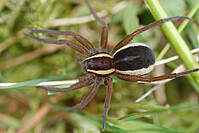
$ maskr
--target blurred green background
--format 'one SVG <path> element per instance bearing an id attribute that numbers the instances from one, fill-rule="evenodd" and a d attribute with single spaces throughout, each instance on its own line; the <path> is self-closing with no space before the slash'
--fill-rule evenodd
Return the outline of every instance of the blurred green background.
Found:
<path id="1" fill-rule="evenodd" d="M 51 132 L 56 133 L 75 132 L 79 133 L 86 132 L 101 132 L 103 107 L 106 94 L 106 86 L 102 85 L 97 94 L 89 104 L 82 110 L 71 113 L 66 112 L 67 107 L 72 106 L 79 103 L 88 90 L 89 86 L 76 91 L 65 94 L 57 93 L 49 96 L 46 91 L 26 85 L 43 81 L 58 80 L 69 80 L 78 79 L 82 75 L 82 67 L 76 60 L 76 56 L 80 54 L 71 48 L 42 43 L 23 36 L 22 32 L 30 33 L 24 27 L 27 26 L 37 29 L 70 30 L 84 36 L 98 49 L 101 32 L 101 25 L 95 21 L 87 21 L 86 15 L 91 15 L 83 0 L 0 0 L 0 83 L 6 83 L 17 82 L 22 83 L 10 88 L 0 87 L 0 132 L 12 133 L 16 132 L 21 133 L 25 132 L 30 133 L 38 133 Z M 180 132 L 195 133 L 199 132 L 199 97 L 196 91 L 198 86 L 185 77 L 180 77 L 164 85 L 163 91 L 158 91 L 145 99 L 139 103 L 135 103 L 135 100 L 142 96 L 148 90 L 154 86 L 147 84 L 141 84 L 119 80 L 114 78 L 114 88 L 106 128 L 106 132 L 125 132 L 158 133 L 176 133 Z M 90 3 L 96 12 L 101 12 L 109 26 L 109 31 L 108 52 L 123 38 L 137 29 L 155 21 L 144 1 L 138 0 L 128 0 L 124 1 L 118 0 L 102 0 L 96 1 L 90 0 Z M 199 4 L 198 0 L 159 0 L 162 6 L 169 16 L 186 16 L 194 8 L 199 9 Z M 168 42 L 160 28 L 157 27 L 143 33 L 134 38 L 133 42 L 141 42 L 146 44 L 153 49 L 157 57 L 167 42 Z M 190 49 L 198 48 L 199 42 L 199 12 L 197 11 L 190 22 L 182 32 L 183 38 Z M 169 73 L 182 62 L 178 60 L 166 64 L 164 69 L 157 68 L 157 72 Z M 39 34 L 31 33 L 42 38 L 63 39 L 67 39 L 76 42 L 72 37 L 58 36 L 50 36 Z M 171 47 L 164 57 L 165 58 L 177 55 Z M 183 21 L 175 21 L 176 28 L 180 25 Z M 155 76 L 153 72 L 146 76 Z"/>

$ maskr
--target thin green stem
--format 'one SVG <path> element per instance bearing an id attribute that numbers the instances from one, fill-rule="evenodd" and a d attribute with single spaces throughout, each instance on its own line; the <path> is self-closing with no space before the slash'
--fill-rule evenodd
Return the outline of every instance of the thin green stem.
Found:
<path id="1" fill-rule="evenodd" d="M 170 43 L 167 43 L 165 47 L 163 49 L 159 54 L 156 60 L 156 61 L 160 61 L 164 56 L 169 49 L 170 47 Z M 199 0 L 196 4 L 191 10 L 187 16 L 191 18 L 195 15 L 193 14 L 197 14 L 196 13 L 199 8 Z M 179 26 L 178 31 L 180 33 L 181 33 L 188 23 L 190 21 L 183 21 L 183 23 Z"/>
<path id="2" fill-rule="evenodd" d="M 161 58 L 162 60 L 165 54 L 166 54 L 170 47 L 170 43 L 167 43 L 166 45 L 161 51 L 156 59 L 156 62 L 161 60 Z"/>
<path id="3" fill-rule="evenodd" d="M 195 60 L 188 47 L 185 42 L 180 35 L 173 24 L 170 22 L 166 23 L 164 23 L 161 27 L 165 35 L 169 41 L 171 45 L 175 50 L 187 68 L 190 69 L 198 68 L 198 64 Z M 168 18 L 168 16 L 160 4 L 158 0 L 146 0 L 144 1 L 148 4 L 150 11 L 156 20 L 158 20 L 164 18 Z M 199 85 L 199 73 L 193 73 L 192 75 L 196 83 Z"/>

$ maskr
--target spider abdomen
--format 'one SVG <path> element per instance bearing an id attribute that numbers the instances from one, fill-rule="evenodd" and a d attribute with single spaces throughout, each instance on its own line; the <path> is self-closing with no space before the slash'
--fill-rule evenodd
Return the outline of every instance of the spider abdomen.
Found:
<path id="1" fill-rule="evenodd" d="M 114 58 L 113 59 L 115 69 L 117 73 L 119 73 L 127 75 L 143 75 L 148 73 L 151 72 L 154 66 L 155 60 L 155 55 L 153 51 L 146 45 L 142 43 L 132 43 L 123 47 L 116 51 L 113 55 Z"/>
<path id="2" fill-rule="evenodd" d="M 84 68 L 87 72 L 96 73 L 94 74 L 105 76 L 103 75 L 108 75 L 114 72 L 115 71 L 113 63 L 113 57 L 107 53 L 101 52 L 103 53 L 99 53 L 87 58 L 84 62 Z"/>

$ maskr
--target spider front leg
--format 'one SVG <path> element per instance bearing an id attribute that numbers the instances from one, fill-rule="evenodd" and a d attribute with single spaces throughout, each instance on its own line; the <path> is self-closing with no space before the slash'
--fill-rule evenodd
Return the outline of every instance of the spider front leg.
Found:
<path id="1" fill-rule="evenodd" d="M 171 17 L 163 19 L 158 20 L 150 24 L 135 31 L 127 36 L 116 45 L 113 50 L 112 53 L 114 53 L 119 49 L 129 43 L 134 37 L 143 32 L 147 30 L 162 24 L 166 22 L 180 19 L 191 19 L 191 18 L 183 16 L 173 16 L 175 17 Z"/>
<path id="2" fill-rule="evenodd" d="M 36 40 L 46 43 L 51 44 L 55 44 L 60 45 L 65 44 L 70 47 L 78 51 L 84 55 L 84 56 L 88 57 L 91 53 L 86 49 L 82 46 L 74 42 L 67 40 L 60 40 L 46 39 L 41 38 L 25 33 L 23 33 L 24 35 L 35 40 Z"/>
<path id="3" fill-rule="evenodd" d="M 102 131 L 106 130 L 105 129 L 105 124 L 108 113 L 109 108 L 111 100 L 112 92 L 113 91 L 112 78 L 109 77 L 105 79 L 105 83 L 108 87 L 107 94 L 105 101 L 104 109 L 103 116 L 103 122 Z"/>
<path id="4" fill-rule="evenodd" d="M 95 48 L 93 46 L 87 39 L 80 35 L 71 31 L 64 31 L 48 30 L 41 30 L 33 29 L 29 27 L 27 27 L 25 28 L 33 32 L 38 33 L 42 33 L 50 35 L 58 35 L 71 36 L 76 40 L 82 44 L 84 46 L 90 51 L 93 53 L 95 53 L 99 51 Z"/>
<path id="5" fill-rule="evenodd" d="M 65 88 L 52 87 L 46 86 L 39 86 L 36 88 L 41 88 L 47 91 L 60 92 L 65 93 L 79 89 L 86 86 L 94 81 L 95 77 L 95 75 L 93 74 L 89 74 L 84 76 L 87 77 L 87 78 L 78 82 L 74 84 L 69 87 Z"/>
<path id="6" fill-rule="evenodd" d="M 85 107 L 95 95 L 97 92 L 99 88 L 101 82 L 103 78 L 97 76 L 95 79 L 93 86 L 91 87 L 89 91 L 86 95 L 87 96 L 84 96 L 83 100 L 78 104 L 67 110 L 70 112 L 77 110 L 79 110 Z"/>
<path id="7" fill-rule="evenodd" d="M 150 78 L 146 77 L 144 77 L 133 75 L 125 75 L 117 73 L 114 73 L 114 76 L 120 79 L 128 81 L 135 81 L 148 82 L 152 82 L 168 79 L 172 79 L 183 76 L 189 74 L 199 71 L 199 68 L 194 69 L 183 72 L 177 73 L 174 73 L 166 75 L 159 76 Z"/>
<path id="8" fill-rule="evenodd" d="M 92 8 L 87 0 L 85 0 L 86 3 L 89 8 L 90 11 L 93 15 L 96 20 L 100 23 L 101 23 L 102 27 L 101 40 L 101 51 L 106 52 L 107 51 L 107 47 L 108 33 L 108 26 L 106 22 L 105 22 L 103 18 L 100 18 Z"/>
<path id="9" fill-rule="evenodd" d="M 76 58 L 76 59 L 79 63 L 83 65 L 83 62 L 85 62 L 81 59 L 86 59 L 87 57 L 83 55 L 78 55 Z"/>

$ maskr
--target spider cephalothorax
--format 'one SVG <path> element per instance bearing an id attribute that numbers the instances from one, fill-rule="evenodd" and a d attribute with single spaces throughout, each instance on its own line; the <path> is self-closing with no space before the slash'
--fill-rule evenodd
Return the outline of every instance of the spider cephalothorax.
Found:
<path id="1" fill-rule="evenodd" d="M 95 54 L 92 56 L 85 59 L 83 63 L 84 63 L 84 65 L 85 71 L 99 75 L 104 76 L 112 74 L 115 70 L 114 64 L 113 61 L 113 56 L 112 56 L 109 54 L 105 52 L 100 52 L 96 54 Z"/>
<path id="2" fill-rule="evenodd" d="M 140 76 L 151 72 L 154 67 L 155 59 L 155 55 L 153 51 L 146 45 L 142 43 L 132 43 L 128 44 L 135 36 L 149 29 L 162 24 L 165 22 L 174 20 L 183 19 L 190 19 L 187 17 L 181 16 L 177 16 L 163 19 L 156 21 L 146 26 L 135 31 L 131 34 L 127 36 L 116 45 L 110 54 L 106 51 L 108 36 L 108 26 L 104 20 L 97 15 L 91 7 L 87 0 L 85 1 L 91 12 L 96 20 L 102 24 L 102 31 L 100 49 L 98 50 L 86 39 L 82 36 L 78 34 L 71 31 L 40 30 L 32 29 L 28 27 L 25 27 L 29 30 L 38 33 L 42 33 L 52 35 L 60 35 L 71 36 L 80 43 L 80 44 L 67 40 L 62 40 L 44 39 L 24 33 L 24 35 L 33 39 L 44 42 L 50 44 L 59 44 L 57 45 L 65 44 L 70 47 L 80 52 L 83 55 L 77 56 L 77 60 L 82 64 L 84 69 L 88 74 L 83 77 L 81 77 L 77 83 L 69 87 L 65 88 L 61 88 L 44 86 L 39 87 L 48 91 L 63 92 L 65 93 L 79 89 L 93 83 L 93 84 L 89 91 L 80 103 L 69 109 L 68 111 L 73 111 L 85 107 L 94 96 L 98 90 L 101 83 L 104 79 L 104 82 L 108 87 L 107 95 L 105 101 L 103 117 L 103 125 L 102 130 L 105 131 L 105 124 L 111 99 L 112 91 L 112 79 L 109 75 L 113 75 L 118 78 L 129 81 L 152 82 L 167 79 L 171 79 L 195 72 L 199 70 L 198 68 L 184 72 L 165 75 L 151 78 Z"/>

